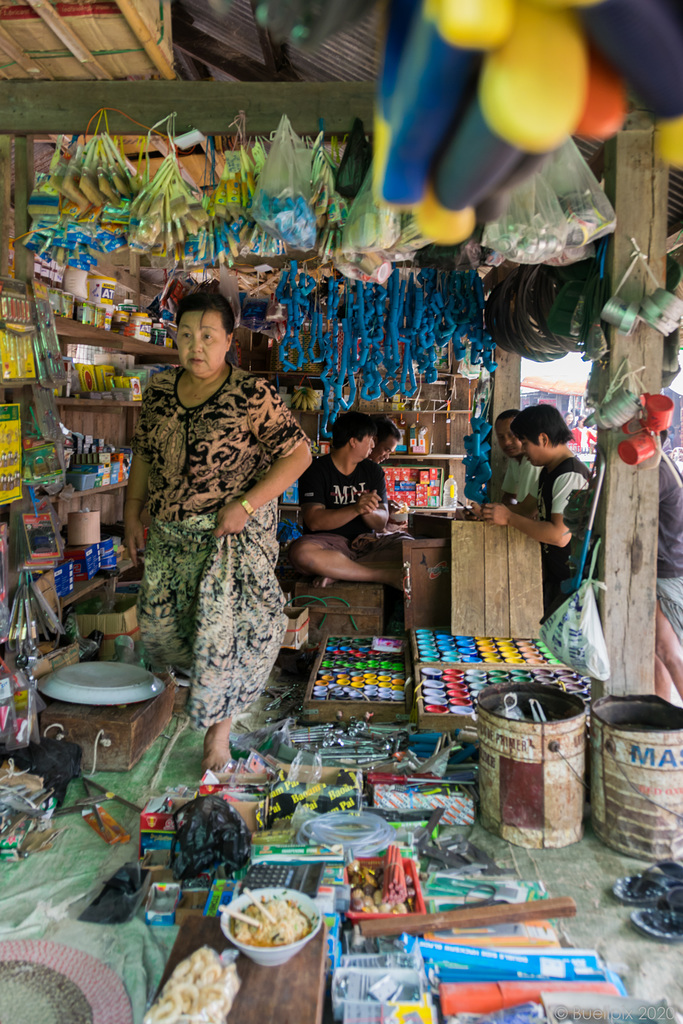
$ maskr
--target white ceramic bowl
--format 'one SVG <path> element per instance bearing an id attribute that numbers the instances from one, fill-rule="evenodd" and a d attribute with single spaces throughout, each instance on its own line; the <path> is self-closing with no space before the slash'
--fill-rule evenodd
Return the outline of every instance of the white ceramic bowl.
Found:
<path id="1" fill-rule="evenodd" d="M 311 922 L 313 926 L 311 932 L 302 939 L 296 942 L 272 947 L 262 947 L 249 945 L 239 941 L 233 936 L 231 925 L 232 919 L 225 911 L 221 916 L 221 927 L 224 935 L 246 956 L 256 963 L 266 966 L 275 966 L 285 963 L 301 950 L 318 932 L 322 924 L 322 916 L 320 910 L 312 899 L 300 892 L 285 888 L 270 887 L 251 890 L 258 900 L 264 895 L 267 899 L 284 899 L 294 901 L 302 912 Z M 230 907 L 243 913 L 251 904 L 251 898 L 243 894 L 232 901 Z"/>

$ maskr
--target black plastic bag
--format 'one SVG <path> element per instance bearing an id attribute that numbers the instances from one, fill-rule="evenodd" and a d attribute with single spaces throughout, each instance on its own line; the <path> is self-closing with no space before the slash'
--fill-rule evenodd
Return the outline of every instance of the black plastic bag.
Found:
<path id="1" fill-rule="evenodd" d="M 346 198 L 353 199 L 358 194 L 368 172 L 372 159 L 372 147 L 366 137 L 362 121 L 356 117 L 353 123 L 336 176 L 335 186 L 338 193 Z"/>
<path id="2" fill-rule="evenodd" d="M 27 747 L 17 750 L 12 750 L 11 755 L 16 769 L 22 771 L 26 770 L 43 778 L 45 789 L 52 789 L 59 805 L 63 803 L 69 782 L 81 774 L 81 763 L 82 751 L 80 745 L 64 740 L 59 741 L 51 737 L 43 737 L 39 743 L 31 742 Z M 0 759 L 2 759 L 2 750 L 0 746 Z"/>
<path id="3" fill-rule="evenodd" d="M 126 923 L 134 917 L 148 889 L 149 872 L 140 868 L 139 862 L 132 862 L 122 866 L 105 884 L 103 889 L 93 901 L 79 916 L 78 920 L 95 923 L 108 924 Z"/>
<path id="4" fill-rule="evenodd" d="M 174 878 L 180 880 L 194 877 L 213 870 L 217 862 L 224 865 L 227 875 L 243 866 L 250 857 L 251 835 L 243 819 L 231 805 L 215 794 L 199 797 L 180 808 L 173 816 L 176 828 L 171 851 L 171 862 Z"/>

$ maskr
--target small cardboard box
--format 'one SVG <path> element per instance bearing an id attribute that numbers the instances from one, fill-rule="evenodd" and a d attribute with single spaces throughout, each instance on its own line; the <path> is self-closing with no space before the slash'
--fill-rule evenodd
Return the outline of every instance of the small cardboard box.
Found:
<path id="1" fill-rule="evenodd" d="M 174 814 L 183 806 L 188 803 L 190 798 L 180 797 L 169 797 L 170 807 L 158 810 L 154 809 L 156 803 L 163 798 L 153 797 L 148 802 L 143 809 L 140 816 L 140 831 L 175 831 Z"/>
<path id="2" fill-rule="evenodd" d="M 193 916 L 202 916 L 209 894 L 210 890 L 206 889 L 200 889 L 196 890 L 184 891 L 176 908 L 175 915 L 175 923 L 180 925 L 186 917 Z"/>
<path id="3" fill-rule="evenodd" d="M 135 595 L 124 595 L 117 601 L 113 611 L 109 613 L 93 615 L 87 614 L 77 614 L 77 621 L 82 636 L 87 636 L 94 630 L 100 630 L 104 635 L 98 658 L 104 661 L 113 660 L 115 648 L 115 638 L 121 635 L 130 636 L 134 642 L 139 639 L 140 633 L 137 620 Z"/>
<path id="4" fill-rule="evenodd" d="M 170 926 L 175 924 L 175 912 L 180 899 L 180 886 L 174 883 L 168 884 L 152 883 L 147 897 L 145 911 L 145 920 L 147 924 L 158 926 Z"/>
<path id="5" fill-rule="evenodd" d="M 286 607 L 284 610 L 288 620 L 287 630 L 284 638 L 282 642 L 282 647 L 287 647 L 296 649 L 300 649 L 308 640 L 308 635 L 310 616 L 309 608 L 302 609 Z"/>
<path id="6" fill-rule="evenodd" d="M 74 547 L 66 547 L 64 551 L 64 557 L 72 560 L 74 564 L 74 578 L 78 581 L 89 580 L 96 574 L 99 569 L 99 558 L 97 545 L 89 545 L 78 548 Z M 87 637 L 87 632 L 82 634 Z"/>
<path id="7" fill-rule="evenodd" d="M 78 664 L 79 660 L 79 648 L 78 643 L 74 643 L 66 647 L 57 649 L 47 654 L 36 662 L 33 671 L 34 676 L 38 679 L 63 667 Z"/>

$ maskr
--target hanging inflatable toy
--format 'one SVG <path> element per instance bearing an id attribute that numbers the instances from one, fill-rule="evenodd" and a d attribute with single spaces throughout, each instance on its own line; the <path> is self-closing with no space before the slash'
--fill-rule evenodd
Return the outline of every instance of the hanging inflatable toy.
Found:
<path id="1" fill-rule="evenodd" d="M 470 236 L 476 220 L 498 217 L 503 193 L 538 169 L 539 162 L 574 132 L 608 139 L 624 121 L 628 86 L 654 112 L 658 122 L 657 143 L 665 161 L 683 167 L 683 12 L 673 0 L 539 0 L 390 0 L 384 24 L 384 48 L 377 93 L 375 137 L 375 193 L 386 203 L 415 211 L 420 233 L 442 245 L 457 244 Z"/>

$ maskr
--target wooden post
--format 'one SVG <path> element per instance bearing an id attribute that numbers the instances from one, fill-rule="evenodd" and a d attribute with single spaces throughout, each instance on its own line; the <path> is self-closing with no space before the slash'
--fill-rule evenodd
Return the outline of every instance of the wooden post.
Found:
<path id="1" fill-rule="evenodd" d="M 604 633 L 611 664 L 611 678 L 603 683 L 593 682 L 593 698 L 603 694 L 654 693 L 655 586 L 658 514 L 658 469 L 627 466 L 618 456 L 617 445 L 624 438 L 620 430 L 599 431 L 598 445 L 606 457 L 606 474 L 595 530 L 602 538 L 599 577 L 607 585 L 599 600 Z M 664 166 L 655 151 L 655 132 L 650 114 L 636 109 L 628 118 L 622 131 L 605 144 L 605 189 L 617 213 L 617 230 L 610 245 L 612 293 L 630 263 L 634 238 L 647 259 L 657 281 L 665 283 L 667 177 Z M 609 352 L 601 366 L 599 394 L 602 399 L 624 358 L 628 358 L 632 370 L 639 370 L 644 391 L 659 393 L 661 386 L 663 336 L 640 322 L 632 336 L 625 336 L 610 327 Z M 645 292 L 651 293 L 655 288 L 641 260 L 619 293 L 627 301 L 639 301 Z"/>
<path id="2" fill-rule="evenodd" d="M 12 173 L 11 150 L 12 141 L 11 136 L 0 136 L 0 276 L 6 276 L 8 272 L 9 250 L 9 240 L 12 234 L 11 223 L 11 185 Z"/>
<path id="3" fill-rule="evenodd" d="M 24 235 L 30 230 L 30 218 L 28 212 L 28 202 L 33 189 L 34 177 L 33 152 L 33 137 L 24 135 L 17 135 L 14 142 L 15 168 L 15 207 L 14 218 L 15 240 Z M 34 253 L 27 250 L 21 241 L 15 243 L 15 275 L 18 280 L 29 281 L 33 279 Z"/>
<path id="4" fill-rule="evenodd" d="M 497 366 L 494 376 L 494 385 L 491 418 L 492 425 L 500 413 L 510 408 L 519 408 L 520 400 L 521 356 L 496 348 L 495 359 Z M 491 438 L 491 448 L 492 476 L 490 489 L 492 501 L 499 501 L 502 494 L 502 484 L 506 469 L 507 458 L 501 450 L 492 431 Z"/>
<path id="5" fill-rule="evenodd" d="M 129 272 L 136 284 L 136 290 L 131 294 L 130 299 L 135 303 L 142 308 L 140 277 L 140 253 L 129 251 Z"/>

